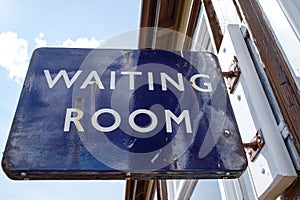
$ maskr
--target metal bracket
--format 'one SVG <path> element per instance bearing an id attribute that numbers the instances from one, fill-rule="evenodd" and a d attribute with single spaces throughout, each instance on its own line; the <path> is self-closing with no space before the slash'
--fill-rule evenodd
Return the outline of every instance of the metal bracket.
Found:
<path id="1" fill-rule="evenodd" d="M 238 65 L 238 61 L 236 56 L 235 55 L 232 63 L 230 67 L 230 68 L 233 67 L 233 70 L 232 70 L 228 72 L 222 72 L 223 77 L 228 78 L 226 79 L 231 78 L 235 78 L 233 82 L 229 88 L 230 92 L 230 94 L 232 94 L 239 79 L 241 72 L 240 67 Z"/>
<path id="2" fill-rule="evenodd" d="M 263 147 L 265 143 L 263 135 L 261 129 L 259 129 L 253 139 L 248 143 L 243 143 L 244 148 L 246 148 L 248 153 L 250 157 L 250 161 L 252 161 L 253 162 L 260 151 Z"/>

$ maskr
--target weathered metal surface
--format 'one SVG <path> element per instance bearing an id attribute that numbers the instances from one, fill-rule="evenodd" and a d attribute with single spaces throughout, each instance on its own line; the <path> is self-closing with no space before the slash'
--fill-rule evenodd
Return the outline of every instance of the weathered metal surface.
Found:
<path id="1" fill-rule="evenodd" d="M 253 162 L 263 147 L 265 143 L 261 129 L 259 129 L 253 139 L 248 143 L 243 143 L 243 145 L 247 150 L 247 154 L 248 152 L 251 161 Z"/>
<path id="2" fill-rule="evenodd" d="M 34 52 L 23 88 L 2 161 L 2 168 L 11 179 L 120 179 L 131 178 L 136 179 L 171 178 L 211 178 L 238 177 L 245 170 L 247 163 L 236 123 L 216 57 L 210 53 L 188 52 L 174 52 L 159 50 L 116 50 L 41 48 Z"/>

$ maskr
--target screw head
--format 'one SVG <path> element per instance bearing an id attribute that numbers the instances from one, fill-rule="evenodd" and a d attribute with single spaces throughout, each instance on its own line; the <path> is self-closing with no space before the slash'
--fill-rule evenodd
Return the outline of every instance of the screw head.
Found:
<path id="1" fill-rule="evenodd" d="M 249 156 L 252 156 L 252 151 L 249 149 L 247 152 Z"/>
<path id="2" fill-rule="evenodd" d="M 227 130 L 224 130 L 224 134 L 225 136 L 229 136 L 231 134 L 229 130 L 225 129 Z"/>

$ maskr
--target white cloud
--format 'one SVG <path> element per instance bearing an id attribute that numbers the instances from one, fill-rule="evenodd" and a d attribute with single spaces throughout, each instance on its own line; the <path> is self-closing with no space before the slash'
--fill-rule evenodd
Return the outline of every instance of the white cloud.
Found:
<path id="1" fill-rule="evenodd" d="M 12 32 L 4 32 L 0 34 L 0 65 L 8 71 L 9 77 L 19 83 L 23 81 L 25 77 L 29 63 L 29 57 L 28 42 L 22 38 L 18 38 L 17 33 Z M 82 37 L 75 40 L 68 39 L 62 42 L 57 44 L 58 47 L 81 48 L 96 48 L 102 43 L 94 38 L 89 39 L 89 38 Z M 49 46 L 47 40 L 44 39 L 45 35 L 44 33 L 40 33 L 34 40 L 35 44 L 36 44 L 36 48 Z"/>
<path id="2" fill-rule="evenodd" d="M 89 39 L 84 37 L 83 38 L 79 38 L 74 41 L 70 39 L 65 40 L 62 44 L 61 46 L 63 47 L 78 48 L 95 48 L 97 47 L 102 43 L 94 38 Z"/>
<path id="3" fill-rule="evenodd" d="M 18 37 L 17 33 L 11 32 L 4 32 L 0 34 L 0 65 L 6 69 L 9 73 L 10 78 L 16 80 L 14 81 L 20 82 L 24 79 L 27 69 L 29 61 L 28 50 L 28 45 L 27 41 L 23 39 Z"/>
<path id="4" fill-rule="evenodd" d="M 39 33 L 39 36 L 34 39 L 34 40 L 36 44 L 36 46 L 37 48 L 42 47 L 46 47 L 47 45 L 47 41 L 43 39 L 45 36 L 45 34 L 43 33 Z"/>

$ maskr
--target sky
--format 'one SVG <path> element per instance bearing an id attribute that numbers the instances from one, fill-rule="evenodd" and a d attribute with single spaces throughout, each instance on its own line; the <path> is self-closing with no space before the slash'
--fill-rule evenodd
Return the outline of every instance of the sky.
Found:
<path id="1" fill-rule="evenodd" d="M 24 1 L 20 0 L 0 0 L 0 90 L 2 91 L 0 103 L 0 148 L 3 153 L 16 108 L 22 86 L 33 50 L 39 47 L 49 46 L 54 47 L 87 47 L 92 48 L 97 47 L 103 42 L 118 34 L 138 28 L 139 24 L 140 8 L 140 0 L 88 0 L 84 1 L 74 0 L 68 0 L 62 1 L 54 0 L 50 1 L 28 0 Z M 33 200 L 37 199 L 50 200 L 70 199 L 74 200 L 79 199 L 124 199 L 125 191 L 125 181 L 13 181 L 7 178 L 5 174 L 0 169 L 0 200 Z"/>

